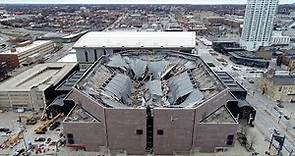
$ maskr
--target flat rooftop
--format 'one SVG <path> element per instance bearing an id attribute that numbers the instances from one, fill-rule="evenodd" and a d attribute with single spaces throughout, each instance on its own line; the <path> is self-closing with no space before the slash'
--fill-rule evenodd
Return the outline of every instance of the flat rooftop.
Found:
<path id="1" fill-rule="evenodd" d="M 255 56 L 252 52 L 244 51 L 237 51 L 233 52 L 229 52 L 230 55 L 236 58 L 245 59 L 253 61 L 254 61 L 266 62 L 264 63 L 269 62 L 269 61 L 263 59 Z"/>
<path id="2" fill-rule="evenodd" d="M 76 48 L 90 47 L 91 48 L 123 48 L 121 47 L 128 48 L 195 48 L 195 32 L 123 32 L 125 31 L 119 32 L 115 32 L 89 32 L 84 35 L 77 41 L 73 47 Z"/>
<path id="3" fill-rule="evenodd" d="M 58 62 L 77 62 L 77 58 L 76 53 L 70 53 L 66 55 L 57 61 Z"/>
<path id="4" fill-rule="evenodd" d="M 230 90 L 231 91 L 246 91 L 235 79 L 226 72 L 224 71 L 215 71 L 215 72 L 220 79 Z"/>
<path id="5" fill-rule="evenodd" d="M 273 75 L 271 76 L 267 76 L 267 77 L 269 80 L 270 81 L 275 85 L 287 85 L 285 86 L 291 85 L 295 85 L 295 75 Z M 263 74 L 266 75 L 268 74 Z"/>
<path id="6" fill-rule="evenodd" d="M 47 44 L 53 41 L 47 40 L 38 40 L 36 41 L 35 41 L 31 44 L 27 45 L 23 47 L 16 47 L 16 52 L 11 52 L 11 50 L 8 50 L 0 53 L 1 54 L 20 54 L 27 51 L 32 49 L 35 48 L 39 47 L 45 44 Z"/>
<path id="7" fill-rule="evenodd" d="M 119 107 L 130 107 L 139 108 L 148 106 L 153 107 L 191 108 L 195 107 L 207 99 L 215 95 L 225 88 L 225 87 L 215 75 L 199 57 L 185 53 L 181 53 L 174 51 L 165 51 L 161 50 L 151 54 L 151 51 L 129 51 L 103 57 L 94 64 L 81 79 L 77 84 L 76 88 L 98 100 L 97 101 L 105 106 L 114 108 Z"/>
<path id="8" fill-rule="evenodd" d="M 52 85 L 56 85 L 78 64 L 74 63 L 43 63 L 45 64 L 40 64 L 36 65 L 29 69 L 7 80 L 0 83 L 0 91 L 30 91 L 33 87 L 37 87 L 39 91 L 43 91 L 45 90 Z"/>

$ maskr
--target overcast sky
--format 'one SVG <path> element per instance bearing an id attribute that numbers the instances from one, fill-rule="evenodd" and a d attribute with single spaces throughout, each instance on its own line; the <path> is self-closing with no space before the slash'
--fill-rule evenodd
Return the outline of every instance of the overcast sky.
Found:
<path id="1" fill-rule="evenodd" d="M 247 0 L 0 0 L 0 3 L 11 3 L 15 4 L 18 3 L 25 4 L 23 3 L 34 4 L 42 4 L 40 3 L 49 4 L 98 4 L 245 4 Z M 294 3 L 295 1 L 293 0 L 280 0 L 280 4 L 287 4 Z"/>

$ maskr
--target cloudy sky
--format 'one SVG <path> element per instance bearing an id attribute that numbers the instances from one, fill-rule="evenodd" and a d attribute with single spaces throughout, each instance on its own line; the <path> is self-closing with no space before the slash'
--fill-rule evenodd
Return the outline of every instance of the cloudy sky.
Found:
<path id="1" fill-rule="evenodd" d="M 22 3 L 20 4 L 27 3 L 32 4 L 36 3 L 38 4 L 42 3 L 49 4 L 47 3 L 54 4 L 61 4 L 59 3 L 66 4 L 245 4 L 247 0 L 0 0 L 0 3 Z M 280 4 L 287 4 L 294 3 L 295 1 L 293 0 L 280 0 Z"/>

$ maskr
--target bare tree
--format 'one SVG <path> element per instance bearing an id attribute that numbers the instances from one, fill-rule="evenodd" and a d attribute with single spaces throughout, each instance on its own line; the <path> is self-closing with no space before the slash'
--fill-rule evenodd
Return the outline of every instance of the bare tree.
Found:
<path id="1" fill-rule="evenodd" d="M 247 124 L 243 123 L 241 123 L 241 133 L 245 136 L 247 137 L 249 130 L 249 128 Z"/>
<path id="2" fill-rule="evenodd" d="M 255 133 L 251 132 L 253 133 L 249 133 L 248 135 L 248 139 L 250 147 L 250 149 L 253 149 L 253 145 L 255 145 L 257 141 L 257 137 Z"/>

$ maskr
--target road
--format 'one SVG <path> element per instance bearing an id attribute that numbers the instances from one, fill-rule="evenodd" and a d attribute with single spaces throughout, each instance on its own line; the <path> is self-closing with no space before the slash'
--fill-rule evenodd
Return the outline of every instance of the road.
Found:
<path id="1" fill-rule="evenodd" d="M 110 25 L 106 28 L 105 27 L 104 31 L 112 30 L 118 23 L 120 23 L 121 20 L 128 16 L 128 13 L 124 13 L 124 14 L 117 18 L 117 20 L 115 21 Z"/>
<path id="2" fill-rule="evenodd" d="M 283 116 L 279 124 L 278 121 L 279 113 L 272 108 L 277 105 L 276 104 L 276 103 L 268 99 L 257 90 L 255 84 L 250 84 L 248 80 L 249 80 L 249 74 L 248 76 L 243 72 L 244 70 L 240 71 L 236 71 L 231 69 L 232 68 L 226 68 L 231 75 L 242 84 L 247 90 L 249 94 L 247 98 L 247 101 L 252 104 L 252 105 L 256 110 L 257 111 L 255 121 L 255 126 L 260 129 L 263 134 L 264 134 L 266 138 L 270 138 L 274 128 L 280 130 L 281 134 L 286 136 L 285 145 L 286 148 L 290 151 L 291 149 L 295 150 L 295 136 L 294 138 L 295 130 L 291 128 L 289 128 L 287 132 L 286 130 L 288 120 L 286 120 Z M 229 65 L 235 65 L 226 57 L 224 58 L 228 61 Z M 283 151 L 283 154 L 286 155 L 288 154 L 287 151 Z M 246 76 L 246 79 L 242 78 Z M 255 94 L 252 94 L 254 90 Z M 255 80 L 253 77 L 250 78 Z"/>
<path id="3" fill-rule="evenodd" d="M 220 54 L 217 56 L 212 56 L 209 52 L 210 47 L 205 46 L 199 43 L 198 47 L 198 55 L 207 63 L 212 63 L 216 66 L 211 69 L 214 70 L 221 70 L 226 71 L 230 74 L 247 89 L 248 93 L 250 93 L 247 98 L 247 101 L 253 105 L 257 111 L 255 121 L 255 127 L 264 135 L 265 139 L 270 139 L 272 133 L 274 128 L 278 129 L 281 133 L 281 134 L 286 136 L 285 146 L 288 150 L 295 149 L 295 129 L 292 129 L 293 126 L 295 126 L 295 121 L 291 119 L 292 123 L 283 117 L 278 124 L 278 119 L 279 113 L 272 108 L 276 105 L 276 103 L 268 99 L 257 90 L 255 84 L 250 84 L 248 79 L 254 80 L 256 83 L 257 77 L 261 77 L 261 74 L 253 73 L 248 72 L 249 69 L 253 70 L 252 68 L 239 65 L 240 70 L 233 70 L 232 67 L 237 65 L 230 61 L 228 57 Z M 228 65 L 224 66 L 215 58 L 220 57 L 225 59 L 228 63 Z M 288 152 L 286 150 L 282 150 L 284 155 L 288 155 Z M 255 91 L 255 94 L 252 92 Z M 253 69 L 256 70 L 258 69 Z"/>

